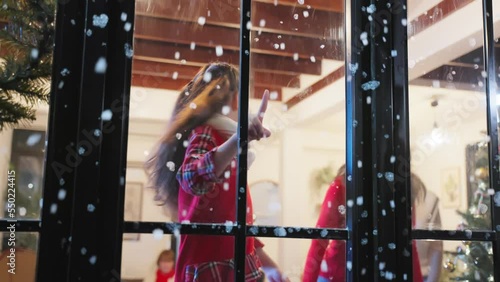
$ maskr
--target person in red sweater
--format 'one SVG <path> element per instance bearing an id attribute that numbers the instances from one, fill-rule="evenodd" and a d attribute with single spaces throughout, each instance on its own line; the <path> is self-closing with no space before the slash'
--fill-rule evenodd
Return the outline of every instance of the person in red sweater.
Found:
<path id="1" fill-rule="evenodd" d="M 344 241 L 334 240 L 312 240 L 311 245 L 306 260 L 303 276 L 303 282 L 330 282 L 328 281 L 343 282 L 346 278 L 346 249 Z M 346 202 L 345 175 L 345 164 L 338 171 L 336 177 L 329 187 L 324 199 L 316 226 L 318 228 L 346 228 L 345 214 L 346 210 L 345 206 Z M 413 242 L 413 281 L 418 282 L 423 281 L 417 252 L 415 242 Z M 412 201 L 413 203 L 423 195 L 425 196 L 425 191 L 417 190 L 423 186 L 412 185 Z"/>
<path id="2" fill-rule="evenodd" d="M 236 195 L 237 191 L 236 182 L 236 158 L 238 147 L 237 129 L 238 125 L 235 119 L 237 115 L 239 78 L 238 69 L 226 63 L 212 63 L 205 66 L 180 93 L 166 132 L 161 139 L 155 152 L 147 162 L 146 167 L 153 187 L 156 191 L 156 200 L 160 200 L 168 209 L 173 218 L 181 222 L 226 224 L 226 231 L 235 228 L 236 214 Z M 176 282 L 189 282 L 193 281 L 210 282 L 226 282 L 234 280 L 234 236 L 225 236 L 180 235 L 179 256 L 176 263 Z M 248 237 L 246 243 L 246 255 L 245 282 L 259 281 L 264 273 L 269 281 L 276 282 L 288 281 L 277 266 L 263 250 L 263 244 L 255 237 Z M 261 106 L 257 115 L 249 119 L 248 142 L 270 136 L 271 132 L 262 125 L 269 97 L 268 90 L 263 95 Z M 247 224 L 253 224 L 252 197 L 247 189 Z M 249 167 L 253 160 L 253 156 L 249 150 L 248 161 Z"/>
<path id="3" fill-rule="evenodd" d="M 175 265 L 175 255 L 173 251 L 171 250 L 163 250 L 159 255 L 157 261 L 157 263 L 156 282 L 172 282 L 174 281 L 175 271 L 174 267 Z"/>

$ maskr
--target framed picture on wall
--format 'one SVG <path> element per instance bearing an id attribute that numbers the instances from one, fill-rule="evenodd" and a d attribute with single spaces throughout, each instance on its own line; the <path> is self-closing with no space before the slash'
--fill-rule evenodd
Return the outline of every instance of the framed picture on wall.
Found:
<path id="1" fill-rule="evenodd" d="M 142 207 L 143 184 L 139 182 L 126 182 L 125 192 L 124 215 L 124 221 L 141 221 Z M 123 240 L 133 240 L 138 241 L 140 237 L 140 234 L 136 234 L 124 233 L 123 236 Z"/>
<path id="2" fill-rule="evenodd" d="M 451 168 L 446 168 L 441 171 L 441 195 L 442 199 L 443 207 L 448 208 L 459 208 L 461 199 L 460 196 L 460 171 L 459 167 L 449 167 Z"/>

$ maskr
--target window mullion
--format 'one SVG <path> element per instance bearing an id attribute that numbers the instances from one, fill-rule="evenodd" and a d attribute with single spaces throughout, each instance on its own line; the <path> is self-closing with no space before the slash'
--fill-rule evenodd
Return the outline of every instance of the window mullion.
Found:
<path id="1" fill-rule="evenodd" d="M 493 18 L 494 14 L 492 0 L 483 0 L 483 15 L 484 43 L 483 49 L 485 68 L 487 75 L 485 82 L 485 88 L 487 100 L 487 127 L 490 140 L 488 144 L 489 150 L 489 182 L 495 193 L 491 202 L 491 214 L 493 231 L 496 232 L 496 238 L 493 243 L 494 281 L 500 281 L 500 203 L 495 199 L 500 198 L 500 177 L 498 155 L 499 155 L 498 126 L 498 93 L 497 78 L 498 74 L 497 70 L 500 66 L 500 58 L 496 58 Z"/>
<path id="2" fill-rule="evenodd" d="M 245 265 L 246 243 L 246 225 L 247 203 L 247 163 L 248 141 L 249 86 L 250 64 L 250 30 L 246 24 L 250 22 L 251 6 L 251 0 L 241 0 L 240 9 L 240 46 L 239 55 L 240 59 L 239 64 L 240 75 L 239 84 L 239 96 L 238 119 L 239 123 L 238 130 L 238 152 L 237 161 L 238 167 L 237 174 L 236 199 L 237 203 L 236 210 L 237 229 L 235 239 L 235 281 L 245 281 Z"/>

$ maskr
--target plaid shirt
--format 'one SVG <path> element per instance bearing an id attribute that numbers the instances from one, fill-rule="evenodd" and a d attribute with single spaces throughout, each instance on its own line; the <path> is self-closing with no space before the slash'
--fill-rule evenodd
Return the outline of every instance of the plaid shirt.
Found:
<path id="1" fill-rule="evenodd" d="M 214 154 L 217 149 L 216 141 L 214 140 L 212 127 L 206 126 L 194 130 L 189 139 L 189 144 L 186 150 L 185 158 L 182 166 L 177 173 L 177 179 L 182 189 L 187 193 L 198 196 L 206 194 L 213 188 L 215 183 L 221 183 L 223 179 L 219 179 L 215 174 L 214 159 L 213 160 Z"/>
<path id="2" fill-rule="evenodd" d="M 225 282 L 234 281 L 234 261 L 232 258 L 231 260 L 210 262 L 193 265 L 186 266 L 185 278 L 184 282 Z M 250 254 L 245 257 L 245 282 L 255 282 L 262 281 L 263 277 L 263 274 L 260 270 L 261 264 L 259 258 L 254 254 Z"/>
<path id="3" fill-rule="evenodd" d="M 212 127 L 203 125 L 195 128 L 190 134 L 183 162 L 177 173 L 177 179 L 181 188 L 179 192 L 179 219 L 192 222 L 211 223 L 222 223 L 235 219 L 236 171 L 235 166 L 228 166 L 226 173 L 220 178 L 215 174 L 214 155 L 218 146 L 222 144 L 226 139 L 222 137 L 220 133 Z M 226 236 L 205 236 L 201 238 L 197 235 L 181 235 L 181 246 L 179 259 L 176 266 L 176 281 L 183 282 L 229 282 L 234 281 L 234 239 Z M 261 263 L 255 252 L 255 248 L 262 248 L 263 244 L 256 238 L 248 237 L 246 247 L 245 282 L 260 282 L 263 275 L 260 269 Z M 252 216 L 253 212 L 250 193 L 247 198 L 248 204 L 247 224 L 253 224 Z"/>

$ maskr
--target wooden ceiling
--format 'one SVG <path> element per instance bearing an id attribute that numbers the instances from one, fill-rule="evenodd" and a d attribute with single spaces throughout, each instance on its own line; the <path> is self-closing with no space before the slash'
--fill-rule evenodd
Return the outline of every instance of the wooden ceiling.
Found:
<path id="1" fill-rule="evenodd" d="M 251 43 L 251 97 L 259 98 L 264 89 L 277 92 L 276 99 L 281 101 L 283 88 L 294 88 L 297 94 L 285 102 L 289 108 L 323 88 L 344 77 L 344 67 L 328 70 L 326 74 L 322 68 L 322 60 L 344 61 L 344 29 L 343 0 L 304 0 L 302 5 L 299 0 L 254 0 L 252 4 Z M 137 0 L 136 6 L 134 60 L 132 85 L 139 86 L 179 90 L 196 74 L 201 66 L 212 61 L 224 61 L 237 65 L 239 58 L 239 23 L 240 19 L 239 0 L 199 0 L 195 6 L 192 1 L 174 0 Z M 466 88 L 473 90 L 482 78 L 482 48 L 438 68 L 412 81 L 415 85 L 435 85 L 436 80 L 442 82 L 441 87 L 451 83 L 455 84 L 455 88 Z M 414 20 L 409 25 L 409 36 L 416 35 L 472 2 L 474 0 L 444 0 Z M 311 75 L 318 78 L 310 85 L 301 85 L 300 75 Z"/>
<path id="2" fill-rule="evenodd" d="M 191 1 L 173 0 L 159 1 L 137 0 L 136 7 L 133 76 L 132 85 L 178 90 L 184 86 L 204 64 L 214 61 L 223 61 L 237 65 L 239 60 L 239 32 L 240 22 L 239 0 L 199 0 L 194 8 Z M 322 77 L 322 60 L 326 59 L 330 60 L 343 61 L 344 52 L 343 35 L 343 1 L 306 0 L 307 5 L 296 5 L 296 0 L 279 0 L 277 5 L 271 0 L 259 0 L 252 3 L 251 44 L 251 83 L 250 96 L 258 98 L 265 88 L 277 93 L 276 100 L 282 100 L 282 88 L 301 89 L 299 76 L 304 74 Z"/>

